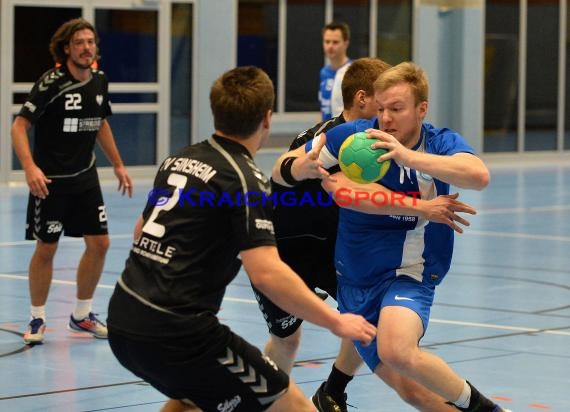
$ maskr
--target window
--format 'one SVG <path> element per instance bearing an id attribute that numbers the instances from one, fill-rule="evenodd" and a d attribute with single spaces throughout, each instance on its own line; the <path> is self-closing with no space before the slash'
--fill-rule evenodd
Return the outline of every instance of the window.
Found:
<path id="1" fill-rule="evenodd" d="M 491 152 L 517 151 L 517 128 L 518 114 L 517 110 L 519 42 L 519 7 L 518 2 L 506 2 L 498 0 L 489 0 L 486 5 L 485 54 L 484 142 L 484 152 Z"/>

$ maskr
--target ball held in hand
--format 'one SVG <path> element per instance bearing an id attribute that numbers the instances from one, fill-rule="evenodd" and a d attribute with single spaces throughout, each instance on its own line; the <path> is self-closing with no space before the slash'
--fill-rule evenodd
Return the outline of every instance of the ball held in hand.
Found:
<path id="1" fill-rule="evenodd" d="M 358 132 L 348 137 L 340 147 L 338 159 L 341 170 L 348 178 L 358 183 L 369 183 L 378 181 L 385 175 L 389 168 L 391 161 L 378 162 L 376 159 L 388 151 L 381 148 L 373 149 L 370 147 L 375 141 L 367 138 L 366 132 Z"/>

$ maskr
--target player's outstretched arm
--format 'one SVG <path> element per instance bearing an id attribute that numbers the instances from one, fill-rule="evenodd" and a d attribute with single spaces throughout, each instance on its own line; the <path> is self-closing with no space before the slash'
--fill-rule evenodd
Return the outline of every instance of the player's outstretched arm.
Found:
<path id="1" fill-rule="evenodd" d="M 302 180 L 311 179 L 324 179 L 330 175 L 323 167 L 322 161 L 319 160 L 319 155 L 322 148 L 326 143 L 326 138 L 323 133 L 318 142 L 309 152 L 305 153 L 305 145 L 299 147 L 293 150 L 287 152 L 280 156 L 275 163 L 272 169 L 272 179 L 279 184 L 284 186 L 291 187 Z"/>
<path id="2" fill-rule="evenodd" d="M 471 206 L 458 200 L 459 193 L 451 195 L 442 195 L 430 200 L 419 199 L 420 193 L 408 193 L 394 192 L 377 183 L 363 184 L 356 183 L 347 178 L 341 171 L 333 175 L 333 179 L 322 180 L 323 189 L 331 193 L 337 204 L 342 207 L 370 214 L 419 216 L 429 221 L 448 225 L 457 232 L 462 234 L 463 230 L 458 224 L 469 226 L 470 222 L 456 213 L 476 214 L 476 210 Z"/>
<path id="3" fill-rule="evenodd" d="M 368 344 L 376 335 L 376 328 L 359 315 L 349 314 L 340 314 L 325 303 L 313 292 L 307 287 L 303 281 L 290 267 L 280 260 L 276 247 L 272 246 L 262 246 L 242 251 L 240 253 L 244 267 L 254 286 L 280 307 L 286 311 L 305 320 L 329 329 L 337 336 L 360 341 L 364 344 Z"/>

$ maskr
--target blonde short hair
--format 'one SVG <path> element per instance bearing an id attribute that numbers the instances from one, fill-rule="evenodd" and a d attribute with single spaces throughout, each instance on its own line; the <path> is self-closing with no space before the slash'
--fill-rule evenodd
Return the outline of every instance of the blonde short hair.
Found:
<path id="1" fill-rule="evenodd" d="M 411 86 L 415 99 L 416 105 L 424 101 L 428 101 L 429 89 L 429 84 L 426 72 L 419 66 L 412 62 L 403 62 L 394 66 L 381 74 L 374 84 L 375 92 L 382 92 L 395 85 L 402 82 L 407 83 Z"/>

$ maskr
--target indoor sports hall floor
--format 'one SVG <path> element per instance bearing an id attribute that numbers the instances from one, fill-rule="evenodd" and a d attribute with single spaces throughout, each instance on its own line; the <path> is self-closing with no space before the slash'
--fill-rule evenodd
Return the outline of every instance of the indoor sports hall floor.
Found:
<path id="1" fill-rule="evenodd" d="M 484 192 L 462 192 L 462 198 L 477 207 L 479 214 L 471 219 L 472 226 L 456 238 L 456 250 L 451 271 L 438 290 L 429 329 L 422 343 L 425 348 L 441 356 L 484 392 L 515 412 L 547 411 L 570 412 L 570 165 L 569 161 L 538 164 L 491 164 L 492 182 Z M 121 367 L 111 353 L 106 341 L 83 337 L 66 331 L 66 323 L 74 303 L 75 268 L 83 246 L 80 240 L 62 239 L 56 259 L 54 279 L 48 303 L 48 328 L 44 344 L 30 348 L 22 343 L 22 334 L 29 319 L 27 268 L 34 244 L 23 240 L 27 190 L 23 187 L 0 186 L 0 412 L 58 411 L 158 411 L 166 398 Z M 115 182 L 104 183 L 112 244 L 95 300 L 95 309 L 105 320 L 107 301 L 128 254 L 133 223 L 141 211 L 151 184 L 150 180 L 135 180 L 135 196 L 131 199 L 121 198 L 115 190 Z M 304 337 L 293 376 L 307 395 L 311 395 L 328 374 L 338 347 L 338 339 L 319 327 L 305 323 Z M 267 332 L 244 272 L 240 273 L 228 288 L 219 317 L 237 332 L 259 346 L 265 343 Z M 404 412 L 413 410 L 363 367 L 349 386 L 349 402 L 358 412 Z M 268 154 L 258 156 L 258 161 L 267 171 L 275 156 Z"/>

